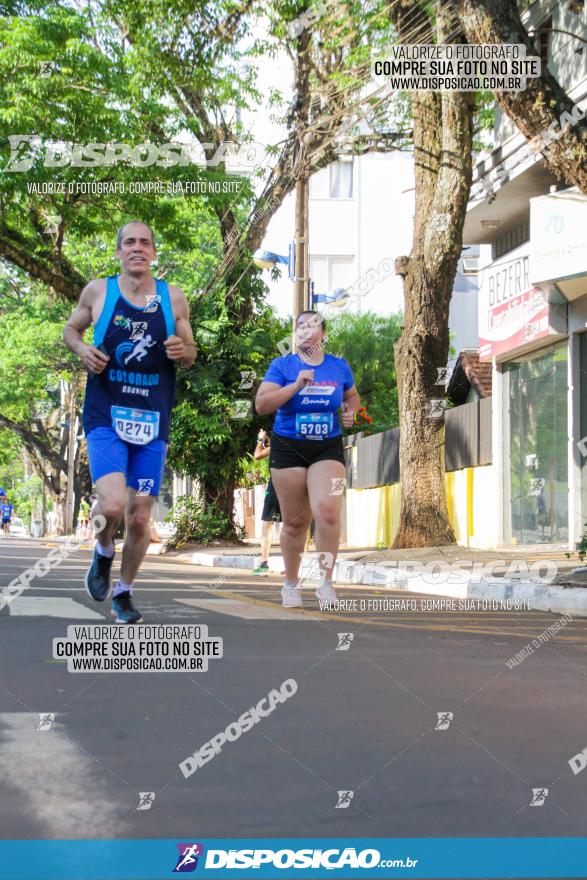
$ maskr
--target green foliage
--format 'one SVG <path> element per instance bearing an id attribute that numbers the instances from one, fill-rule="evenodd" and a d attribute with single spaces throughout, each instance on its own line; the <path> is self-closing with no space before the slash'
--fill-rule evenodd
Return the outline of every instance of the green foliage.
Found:
<path id="1" fill-rule="evenodd" d="M 195 324 L 195 333 L 199 354 L 194 366 L 181 377 L 178 404 L 173 414 L 169 460 L 176 469 L 219 488 L 238 478 L 242 468 L 241 459 L 254 448 L 259 428 L 271 429 L 272 417 L 255 417 L 253 406 L 254 395 L 271 359 L 278 356 L 277 342 L 289 333 L 289 324 L 276 318 L 270 309 L 261 308 L 249 319 L 239 324 L 230 318 L 220 297 L 211 296 L 198 303 Z M 235 407 L 238 400 L 249 403 L 250 412 L 247 418 L 234 418 Z M 241 372 L 255 373 L 253 388 L 238 390 L 242 382 Z"/>
<path id="2" fill-rule="evenodd" d="M 3 487 L 9 491 L 11 486 L 24 477 L 24 468 L 21 454 L 21 441 L 13 432 L 0 429 L 0 487 Z"/>
<path id="3" fill-rule="evenodd" d="M 328 349 L 335 355 L 345 357 L 350 364 L 361 399 L 361 405 L 365 406 L 373 421 L 369 428 L 370 434 L 399 425 L 399 416 L 394 346 L 401 336 L 402 314 L 385 317 L 369 312 L 359 315 L 351 314 L 338 316 L 328 323 Z"/>
<path id="4" fill-rule="evenodd" d="M 42 482 L 40 477 L 34 476 L 24 482 L 17 482 L 13 491 L 10 495 L 15 508 L 16 514 L 23 519 L 29 527 L 31 523 L 32 513 L 36 503 L 38 511 L 40 508 L 39 504 L 42 494 Z"/>
<path id="5" fill-rule="evenodd" d="M 181 496 L 176 502 L 166 521 L 171 523 L 173 527 L 173 532 L 168 543 L 171 548 L 179 549 L 189 542 L 207 545 L 219 540 L 230 541 L 240 541 L 242 537 L 242 532 L 238 526 L 234 530 L 223 512 L 210 502 L 206 504 L 200 499 L 192 496 Z"/>
<path id="6" fill-rule="evenodd" d="M 251 454 L 240 459 L 240 475 L 237 481 L 237 487 L 248 489 L 260 484 L 268 482 L 270 474 L 269 461 L 268 457 L 256 461 Z"/>
<path id="7" fill-rule="evenodd" d="M 4 306 L 0 316 L 0 336 L 6 342 L 0 362 L 0 413 L 18 422 L 27 421 L 47 414 L 59 406 L 59 377 L 68 378 L 71 374 L 72 369 L 79 369 L 75 359 L 64 347 L 61 338 L 62 329 L 70 310 L 66 304 L 52 301 L 37 285 L 27 296 L 20 299 L 11 299 L 2 295 L 2 279 L 0 279 L 0 302 Z"/>
<path id="8" fill-rule="evenodd" d="M 587 555 L 587 531 L 584 531 L 580 541 L 577 544 L 576 551 L 580 561 L 583 563 Z M 566 551 L 565 555 L 568 559 L 572 558 L 572 554 L 567 552 Z M 587 529 L 587 523 L 584 523 L 584 528 Z"/>

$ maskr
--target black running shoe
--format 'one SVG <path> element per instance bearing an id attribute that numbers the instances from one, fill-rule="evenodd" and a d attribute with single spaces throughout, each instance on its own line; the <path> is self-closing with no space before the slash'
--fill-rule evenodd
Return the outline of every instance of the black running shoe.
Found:
<path id="1" fill-rule="evenodd" d="M 110 574 L 114 556 L 110 558 L 100 555 L 95 547 L 92 563 L 85 576 L 85 586 L 88 593 L 94 600 L 102 602 L 109 596 L 111 587 Z"/>
<path id="2" fill-rule="evenodd" d="M 123 592 L 112 598 L 112 608 L 110 613 L 115 619 L 116 623 L 127 624 L 132 624 L 137 623 L 142 620 L 141 614 L 134 606 L 132 602 L 132 597 L 130 592 Z"/>

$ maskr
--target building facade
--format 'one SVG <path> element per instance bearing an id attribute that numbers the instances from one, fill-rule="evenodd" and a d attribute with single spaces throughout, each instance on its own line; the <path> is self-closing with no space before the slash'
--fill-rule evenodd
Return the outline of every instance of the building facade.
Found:
<path id="1" fill-rule="evenodd" d="M 489 259 L 481 267 L 479 279 L 479 360 L 493 363 L 493 466 L 497 487 L 494 503 L 498 527 L 495 541 L 502 545 L 551 544 L 573 549 L 584 533 L 587 516 L 587 440 L 587 338 L 587 198 L 574 188 L 565 188 L 549 171 L 540 152 L 529 149 L 526 140 L 498 108 L 496 115 L 493 150 L 476 168 L 464 232 L 464 244 L 490 245 Z M 581 119 L 587 111 L 587 9 L 572 12 L 566 4 L 534 3 L 527 8 L 522 18 L 529 33 L 533 33 L 542 58 L 574 102 L 573 118 Z"/>

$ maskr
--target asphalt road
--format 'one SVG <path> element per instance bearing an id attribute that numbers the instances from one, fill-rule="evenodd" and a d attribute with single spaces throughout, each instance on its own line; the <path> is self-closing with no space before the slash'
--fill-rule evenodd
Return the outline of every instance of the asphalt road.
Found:
<path id="1" fill-rule="evenodd" d="M 312 595 L 303 612 L 280 609 L 277 581 L 226 570 L 221 589 L 209 590 L 218 570 L 190 566 L 162 557 L 147 557 L 135 596 L 146 623 L 208 624 L 210 635 L 223 637 L 224 658 L 211 661 L 208 672 L 153 672 L 74 674 L 52 656 L 52 638 L 65 635 L 66 625 L 109 622 L 108 605 L 95 604 L 83 591 L 82 578 L 91 554 L 82 549 L 31 586 L 0 613 L 0 824 L 3 838 L 281 837 L 582 836 L 587 805 L 587 772 L 574 775 L 568 761 L 587 746 L 587 620 L 575 620 L 511 670 L 505 663 L 559 618 L 547 613 L 390 611 L 322 613 Z M 178 764 L 288 678 L 297 681 L 298 692 L 186 779 Z M 0 588 L 50 550 L 46 542 L 12 538 L 0 542 Z M 406 599 L 402 592 L 352 586 L 338 591 L 345 599 Z M 155 793 L 150 809 L 137 810 L 141 791 Z M 39 713 L 55 713 L 49 728 L 39 730 Z M 534 789 L 549 789 L 541 805 L 531 806 Z M 437 729 L 439 713 L 454 713 L 444 729 Z M 346 649 L 338 649 L 340 633 L 353 633 Z M 354 792 L 346 806 L 336 806 L 341 792 Z"/>

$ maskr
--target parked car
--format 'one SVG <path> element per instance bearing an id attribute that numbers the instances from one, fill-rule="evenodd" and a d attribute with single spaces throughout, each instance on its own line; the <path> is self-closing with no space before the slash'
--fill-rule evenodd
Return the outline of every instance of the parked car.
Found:
<path id="1" fill-rule="evenodd" d="M 23 521 L 20 517 L 14 517 L 11 523 L 10 528 L 10 534 L 16 536 L 26 537 L 28 534 L 27 530 Z"/>

